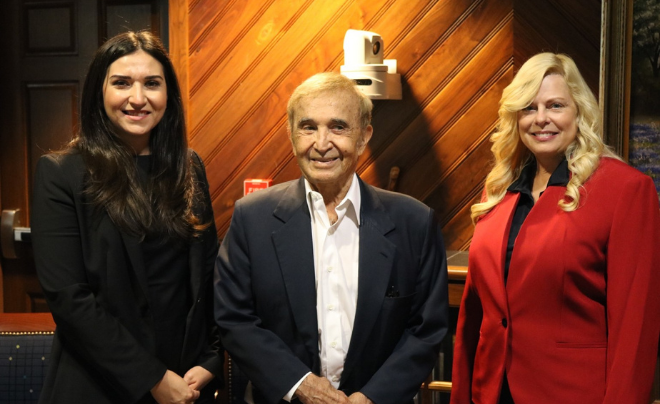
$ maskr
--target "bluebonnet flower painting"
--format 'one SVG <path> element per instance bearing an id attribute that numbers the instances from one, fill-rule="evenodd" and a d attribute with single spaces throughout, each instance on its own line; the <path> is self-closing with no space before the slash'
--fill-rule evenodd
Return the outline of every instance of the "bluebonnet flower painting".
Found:
<path id="1" fill-rule="evenodd" d="M 629 163 L 644 173 L 652 177 L 660 197 L 660 119 L 656 120 L 658 121 L 645 123 L 632 123 L 630 128 L 629 143 Z"/>
<path id="2" fill-rule="evenodd" d="M 628 160 L 631 165 L 653 178 L 660 198 L 660 0 L 633 0 L 633 31 L 631 73 L 631 111 L 628 147 L 629 149 Z"/>

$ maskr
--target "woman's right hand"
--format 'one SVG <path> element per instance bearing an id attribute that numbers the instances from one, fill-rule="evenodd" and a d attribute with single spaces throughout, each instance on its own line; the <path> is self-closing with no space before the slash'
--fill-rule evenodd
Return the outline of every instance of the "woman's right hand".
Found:
<path id="1" fill-rule="evenodd" d="M 151 389 L 151 393 L 155 400 L 160 404 L 192 404 L 200 397 L 200 392 L 190 388 L 185 380 L 175 373 L 169 370 L 168 369 L 162 379 Z"/>

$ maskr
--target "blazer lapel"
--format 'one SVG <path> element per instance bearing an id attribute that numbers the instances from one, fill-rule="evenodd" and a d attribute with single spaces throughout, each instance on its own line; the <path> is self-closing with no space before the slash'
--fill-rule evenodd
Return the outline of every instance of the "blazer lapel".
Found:
<path id="1" fill-rule="evenodd" d="M 303 181 L 302 177 L 299 181 L 292 183 L 274 211 L 275 216 L 285 223 L 273 233 L 272 238 L 285 285 L 286 293 L 296 326 L 301 335 L 309 354 L 312 365 L 312 371 L 319 372 L 318 331 L 316 305 L 316 288 L 311 223 L 308 206 L 306 202 Z"/>
<path id="2" fill-rule="evenodd" d="M 200 294 L 201 284 L 201 280 L 205 266 L 205 257 L 209 234 L 209 232 L 215 232 L 215 226 L 210 226 L 210 228 L 205 230 L 202 240 L 194 240 L 190 243 L 188 263 L 189 267 L 189 284 L 192 304 L 187 315 L 185 332 L 184 330 L 183 348 L 181 351 L 180 359 L 181 363 L 185 363 L 185 358 L 189 353 L 187 348 L 190 341 L 196 341 L 199 337 L 197 334 L 200 328 L 195 326 L 192 322 L 196 319 L 195 310 L 202 310 L 206 303 L 201 301 L 201 307 L 198 307 L 197 301 Z M 213 295 L 206 294 L 205 299 L 212 299 Z"/>
<path id="3" fill-rule="evenodd" d="M 504 268 L 506 257 L 506 252 L 508 241 L 508 237 L 514 212 L 516 208 L 520 194 L 508 192 L 500 203 L 494 208 L 501 212 L 487 216 L 478 227 L 480 232 L 488 235 L 487 239 L 492 241 L 492 263 L 483 266 L 494 270 L 490 274 L 496 278 L 495 282 L 499 285 L 499 293 L 494 297 L 502 308 L 508 311 L 508 304 L 506 288 L 504 281 Z"/>
<path id="4" fill-rule="evenodd" d="M 380 311 L 388 288 L 395 255 L 395 245 L 386 238 L 386 234 L 394 230 L 395 226 L 386 212 L 374 190 L 360 180 L 361 203 L 359 239 L 359 256 L 358 295 L 356 313 L 351 340 L 342 375 L 342 381 L 347 379 L 355 365 L 360 358 L 360 354 L 368 342 L 368 338 Z"/>
<path id="5" fill-rule="evenodd" d="M 193 302 L 197 300 L 200 291 L 201 283 L 201 278 L 205 263 L 205 241 L 194 240 L 190 243 L 189 250 L 189 257 L 188 259 L 190 275 L 190 287 L 191 297 Z"/>

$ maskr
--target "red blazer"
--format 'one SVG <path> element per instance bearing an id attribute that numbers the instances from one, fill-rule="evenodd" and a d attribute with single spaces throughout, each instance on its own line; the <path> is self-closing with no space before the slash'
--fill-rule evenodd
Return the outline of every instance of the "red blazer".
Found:
<path id="1" fill-rule="evenodd" d="M 504 371 L 516 404 L 595 404 L 648 403 L 656 361 L 660 328 L 660 210 L 657 193 L 650 178 L 621 162 L 610 158 L 603 158 L 598 168 L 581 190 L 580 208 L 572 212 L 564 212 L 556 205 L 565 193 L 565 186 L 548 187 L 530 212 L 520 230 L 511 259 L 507 287 L 502 280 L 509 229 L 519 194 L 509 192 L 494 209 L 478 221 L 470 249 L 468 275 L 459 314 L 454 355 L 451 404 L 494 404 L 498 402 Z"/>

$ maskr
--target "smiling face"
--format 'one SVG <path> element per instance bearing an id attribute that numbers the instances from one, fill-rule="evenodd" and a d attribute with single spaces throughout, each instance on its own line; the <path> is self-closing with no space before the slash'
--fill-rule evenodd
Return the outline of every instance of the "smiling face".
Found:
<path id="1" fill-rule="evenodd" d="M 325 92 L 303 99 L 293 114 L 291 133 L 291 140 L 294 154 L 303 174 L 315 190 L 321 192 L 325 199 L 329 192 L 331 197 L 342 198 L 350 187 L 352 176 L 356 169 L 359 157 L 364 151 L 372 133 L 372 126 L 362 129 L 360 123 L 360 109 L 357 96 L 347 91 Z"/>
<path id="2" fill-rule="evenodd" d="M 536 96 L 530 105 L 518 113 L 518 122 L 521 139 L 523 143 L 534 155 L 537 162 L 552 170 L 560 163 L 568 147 L 576 138 L 578 130 L 577 121 L 577 108 L 572 98 L 568 87 L 563 77 L 554 73 L 545 77 Z"/>
<path id="3" fill-rule="evenodd" d="M 167 88 L 161 63 L 144 51 L 139 50 L 118 59 L 109 66 L 104 84 L 103 93 L 105 112 L 112 123 L 117 134 L 129 145 L 133 148 L 136 154 L 149 154 L 149 139 L 152 129 L 159 123 L 163 116 L 167 105 Z"/>

